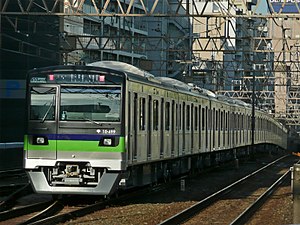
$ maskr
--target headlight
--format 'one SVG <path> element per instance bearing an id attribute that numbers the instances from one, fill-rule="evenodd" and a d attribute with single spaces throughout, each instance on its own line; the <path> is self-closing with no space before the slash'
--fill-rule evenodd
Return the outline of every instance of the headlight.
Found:
<path id="1" fill-rule="evenodd" d="M 43 137 L 37 137 L 36 139 L 36 143 L 39 144 L 45 144 L 45 138 Z"/>
<path id="2" fill-rule="evenodd" d="M 105 136 L 100 138 L 98 146 L 110 147 L 114 147 L 118 145 L 119 143 L 119 139 L 118 137 L 110 136 Z"/>
<path id="3" fill-rule="evenodd" d="M 33 136 L 32 139 L 32 144 L 37 145 L 46 145 L 50 144 L 48 142 L 48 138 L 45 136 Z"/>
<path id="4" fill-rule="evenodd" d="M 103 145 L 107 146 L 111 146 L 112 144 L 112 139 L 110 138 L 104 138 L 103 141 Z"/>

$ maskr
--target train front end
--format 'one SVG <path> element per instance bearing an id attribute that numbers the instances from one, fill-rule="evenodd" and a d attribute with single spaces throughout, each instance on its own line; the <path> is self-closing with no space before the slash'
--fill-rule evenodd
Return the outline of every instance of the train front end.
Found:
<path id="1" fill-rule="evenodd" d="M 124 118 L 125 75 L 114 71 L 94 67 L 74 66 L 62 66 L 50 68 L 32 70 L 29 74 L 27 84 L 27 130 L 24 140 L 24 167 L 28 174 L 34 190 L 38 193 L 51 194 L 71 194 L 108 195 L 113 193 L 121 178 L 122 171 L 126 170 L 125 155 Z"/>

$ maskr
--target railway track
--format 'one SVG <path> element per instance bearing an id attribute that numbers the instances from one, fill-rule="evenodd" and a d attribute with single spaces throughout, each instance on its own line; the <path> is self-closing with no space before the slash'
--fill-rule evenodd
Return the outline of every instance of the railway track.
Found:
<path id="1" fill-rule="evenodd" d="M 76 199 L 75 200 L 70 197 L 65 197 L 58 200 L 52 200 L 40 202 L 19 207 L 15 207 L 5 211 L 0 212 L 0 224 L 37 224 L 54 224 L 68 220 L 77 217 L 81 215 L 85 215 L 89 213 L 93 210 L 98 210 L 105 207 L 107 203 L 103 202 L 95 204 L 88 204 L 90 203 L 83 204 L 80 200 Z"/>
<path id="2" fill-rule="evenodd" d="M 29 194 L 33 192 L 31 187 L 29 183 L 28 184 L 22 185 L 16 190 L 13 189 L 12 193 L 7 196 L 4 200 L 0 201 L 0 212 L 2 212 L 12 207 L 15 203 L 17 199 L 21 197 Z M 9 187 L 5 187 L 6 190 Z M 1 215 L 0 218 L 1 220 Z"/>
<path id="3" fill-rule="evenodd" d="M 287 157 L 282 157 L 272 162 L 261 168 L 216 192 L 179 213 L 161 222 L 160 225 L 179 224 L 211 224 L 217 222 L 223 224 L 230 224 L 234 225 L 239 224 L 245 224 L 253 214 L 271 195 L 274 191 L 284 180 L 288 178 L 290 164 L 287 163 L 291 160 Z"/>
<path id="4" fill-rule="evenodd" d="M 78 201 L 73 203 L 71 199 L 61 199 L 57 201 L 50 201 L 42 202 L 26 206 L 26 207 L 0 213 L 0 224 L 52 224 L 63 223 L 71 220 L 76 221 L 76 219 L 92 213 L 96 211 L 100 213 L 104 209 L 110 208 L 112 209 L 117 206 L 116 211 L 119 205 L 130 205 L 130 199 L 136 199 L 138 198 L 143 199 L 149 191 L 150 188 L 122 196 L 116 199 L 108 199 L 95 203 L 86 203 Z M 263 167 L 263 168 L 250 174 L 245 177 L 254 177 L 260 173 L 264 169 L 268 170 L 267 175 L 271 170 L 276 170 L 269 168 L 273 165 L 276 169 L 277 166 L 281 171 L 280 163 L 282 167 L 283 158 L 280 159 Z M 213 194 L 215 198 L 209 201 L 208 198 L 203 200 L 202 210 L 206 208 L 221 198 L 224 199 L 224 195 Z M 168 187 L 161 187 L 157 186 L 150 189 L 152 192 L 156 192 L 157 190 L 166 188 Z M 224 189 L 224 193 L 236 192 L 232 184 L 232 188 L 227 190 Z M 177 222 L 169 222 L 165 221 L 161 224 L 177 224 Z M 240 179 L 240 183 L 246 183 L 247 178 Z M 190 217 L 185 217 L 184 221 L 190 218 Z M 232 199 L 235 197 L 227 197 Z M 25 214 L 24 212 L 29 212 Z M 182 215 L 180 215 L 181 219 Z"/>
<path id="5" fill-rule="evenodd" d="M 52 224 L 63 223 L 69 220 L 75 219 L 89 214 L 95 211 L 99 211 L 108 207 L 111 205 L 119 204 L 123 201 L 132 199 L 141 198 L 150 191 L 156 191 L 164 187 L 164 185 L 160 186 L 159 185 L 154 188 L 150 188 L 139 189 L 136 191 L 122 194 L 122 195 L 111 198 L 105 199 L 98 199 L 98 202 L 94 203 L 90 202 L 95 201 L 95 197 L 79 196 L 81 197 L 75 196 L 63 197 L 58 200 L 54 201 L 53 200 L 34 204 L 16 208 L 0 212 L 0 224 L 17 224 L 21 225 L 30 224 Z"/>
<path id="6" fill-rule="evenodd" d="M 251 217 L 254 213 L 260 209 L 260 208 L 264 203 L 272 194 L 280 184 L 281 184 L 287 179 L 289 174 L 290 174 L 290 171 L 287 171 L 277 180 L 261 195 L 257 198 L 255 202 L 254 202 L 245 210 L 231 223 L 231 225 L 235 225 L 244 224 L 249 221 Z"/>
<path id="7" fill-rule="evenodd" d="M 1 202 L 5 201 L 7 198 L 15 192 L 17 191 L 28 184 L 28 179 L 26 173 L 23 171 L 25 170 L 12 170 L 8 171 L 0 171 L 0 212 L 1 210 Z"/>

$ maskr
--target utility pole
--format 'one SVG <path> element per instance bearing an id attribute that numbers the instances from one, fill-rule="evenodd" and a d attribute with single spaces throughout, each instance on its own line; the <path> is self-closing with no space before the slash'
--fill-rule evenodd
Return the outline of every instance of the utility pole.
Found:
<path id="1" fill-rule="evenodd" d="M 251 146 L 252 154 L 254 154 L 255 149 L 254 144 L 255 146 L 255 99 L 256 101 L 255 94 L 255 74 L 253 70 L 253 67 L 251 67 L 252 69 L 252 99 L 252 111 L 251 128 Z"/>
<path id="2" fill-rule="evenodd" d="M 253 63 L 254 59 L 253 50 L 254 52 L 253 29 L 253 21 L 250 17 L 248 20 L 248 28 L 249 28 L 247 32 L 249 32 L 248 34 L 250 45 L 250 49 L 249 49 L 251 53 L 249 55 L 249 59 L 250 77 L 252 74 L 252 99 L 251 104 L 252 104 L 251 123 L 251 155 L 254 155 L 255 151 L 255 103 L 256 99 L 255 94 L 255 87 L 256 83 L 255 76 L 255 67 L 254 69 L 255 64 Z"/>

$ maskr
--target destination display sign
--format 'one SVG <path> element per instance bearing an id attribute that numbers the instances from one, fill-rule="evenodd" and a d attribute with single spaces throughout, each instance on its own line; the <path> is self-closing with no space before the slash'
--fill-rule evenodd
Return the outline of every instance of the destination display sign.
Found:
<path id="1" fill-rule="evenodd" d="M 38 74 L 32 75 L 30 79 L 30 83 L 41 84 L 45 83 L 52 84 L 120 84 L 123 82 L 122 77 L 114 75 L 115 74 L 97 73 L 99 74 L 93 73 L 50 73 L 46 74 L 42 73 L 43 74 Z"/>

